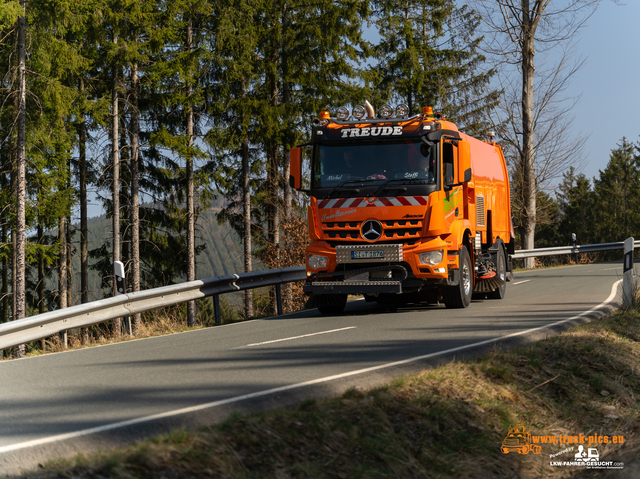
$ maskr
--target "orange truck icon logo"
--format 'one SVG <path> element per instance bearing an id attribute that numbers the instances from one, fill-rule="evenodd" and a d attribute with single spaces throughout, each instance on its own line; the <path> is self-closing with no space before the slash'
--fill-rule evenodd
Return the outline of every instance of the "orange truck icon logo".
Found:
<path id="1" fill-rule="evenodd" d="M 541 446 L 532 444 L 531 437 L 530 427 L 522 424 L 511 424 L 508 433 L 501 446 L 501 451 L 505 454 L 512 452 L 517 452 L 520 454 L 526 454 L 530 453 L 537 454 L 541 454 Z"/>

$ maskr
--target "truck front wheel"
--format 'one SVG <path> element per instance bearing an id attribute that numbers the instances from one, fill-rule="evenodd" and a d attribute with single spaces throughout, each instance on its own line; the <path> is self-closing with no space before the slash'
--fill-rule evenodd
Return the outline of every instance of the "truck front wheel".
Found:
<path id="1" fill-rule="evenodd" d="M 470 257 L 467 249 L 464 245 L 460 251 L 459 264 L 460 277 L 458 285 L 450 286 L 446 287 L 443 294 L 444 303 L 447 308 L 464 308 L 468 307 L 471 301 L 472 291 L 472 271 Z"/>
<path id="2" fill-rule="evenodd" d="M 344 310 L 347 300 L 347 294 L 333 294 L 331 295 L 320 295 L 318 298 L 318 309 L 320 313 L 327 315 L 333 315 L 340 314 Z"/>

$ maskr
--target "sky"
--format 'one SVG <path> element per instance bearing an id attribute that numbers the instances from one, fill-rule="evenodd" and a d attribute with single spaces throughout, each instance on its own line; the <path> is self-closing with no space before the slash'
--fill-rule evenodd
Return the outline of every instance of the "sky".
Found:
<path id="1" fill-rule="evenodd" d="M 598 9 L 581 31 L 577 46 L 585 61 L 583 68 L 577 72 L 571 83 L 572 89 L 582 95 L 579 103 L 574 109 L 575 116 L 574 133 L 581 133 L 586 136 L 585 154 L 587 154 L 585 167 L 582 171 L 588 178 L 599 177 L 599 170 L 604 170 L 608 162 L 611 150 L 615 149 L 624 136 L 630 142 L 637 143 L 640 138 L 640 24 L 640 0 L 626 0 L 626 5 L 616 5 L 610 0 L 604 0 Z"/>

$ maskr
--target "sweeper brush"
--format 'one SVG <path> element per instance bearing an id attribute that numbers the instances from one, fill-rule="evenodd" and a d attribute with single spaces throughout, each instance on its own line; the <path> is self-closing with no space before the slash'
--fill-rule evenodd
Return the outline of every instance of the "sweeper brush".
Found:
<path id="1" fill-rule="evenodd" d="M 319 295 L 311 295 L 306 301 L 303 309 L 305 310 L 317 308 L 319 306 L 320 302 Z"/>
<path id="2" fill-rule="evenodd" d="M 487 293 L 492 292 L 496 290 L 504 284 L 504 280 L 503 280 L 497 275 L 495 271 L 491 271 L 477 278 L 474 287 L 474 293 Z"/>

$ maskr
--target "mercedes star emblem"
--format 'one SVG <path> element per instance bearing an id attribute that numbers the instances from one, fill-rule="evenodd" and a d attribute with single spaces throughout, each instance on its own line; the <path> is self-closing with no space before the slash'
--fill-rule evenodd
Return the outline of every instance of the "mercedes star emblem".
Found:
<path id="1" fill-rule="evenodd" d="M 361 233 L 364 239 L 368 241 L 375 241 L 379 239 L 382 235 L 383 228 L 380 222 L 372 219 L 364 222 L 361 228 Z"/>

